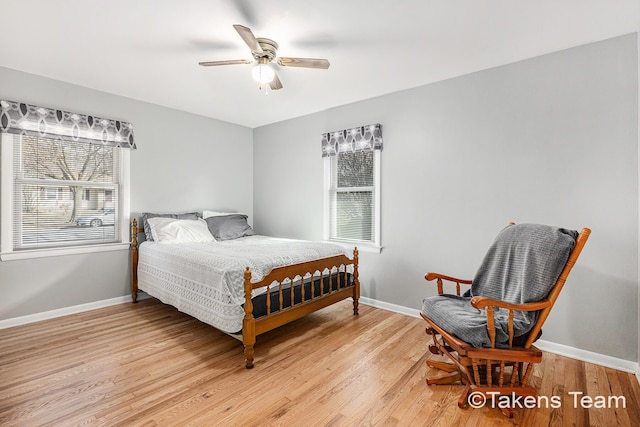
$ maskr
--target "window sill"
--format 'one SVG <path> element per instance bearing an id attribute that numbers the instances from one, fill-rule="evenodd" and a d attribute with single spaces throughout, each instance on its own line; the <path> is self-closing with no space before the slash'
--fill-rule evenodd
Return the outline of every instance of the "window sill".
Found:
<path id="1" fill-rule="evenodd" d="M 69 255 L 93 253 L 112 251 L 129 249 L 130 245 L 127 241 L 127 243 L 117 243 L 105 245 L 94 245 L 78 247 L 62 248 L 40 249 L 28 250 L 4 253 L 0 254 L 0 261 L 6 261 L 48 257 Z"/>
<path id="2" fill-rule="evenodd" d="M 359 252 L 376 253 L 380 254 L 382 250 L 382 246 L 377 246 L 372 244 L 368 244 L 360 242 L 354 242 L 331 240 L 324 240 L 324 242 L 337 244 L 342 246 L 348 250 L 353 251 L 354 247 L 357 247 Z"/>

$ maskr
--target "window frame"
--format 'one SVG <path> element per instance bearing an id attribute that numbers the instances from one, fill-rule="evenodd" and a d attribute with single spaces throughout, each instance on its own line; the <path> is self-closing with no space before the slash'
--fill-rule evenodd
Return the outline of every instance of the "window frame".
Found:
<path id="1" fill-rule="evenodd" d="M 374 199 L 373 211 L 374 221 L 374 238 L 372 241 L 331 237 L 332 213 L 331 207 L 332 193 L 337 190 L 331 188 L 332 178 L 332 170 L 331 166 L 332 156 L 323 157 L 324 164 L 323 181 L 324 190 L 323 193 L 323 240 L 328 242 L 337 243 L 350 249 L 357 245 L 359 250 L 366 252 L 380 253 L 382 249 L 381 240 L 381 199 L 380 195 L 381 179 L 381 150 L 373 150 L 374 154 L 373 181 L 373 187 L 372 191 Z M 339 156 L 339 153 L 334 156 Z"/>
<path id="2" fill-rule="evenodd" d="M 118 242 L 44 248 L 26 249 L 15 251 L 13 247 L 13 231 L 14 169 L 13 165 L 14 147 L 14 138 L 21 138 L 20 134 L 0 133 L 0 260 L 4 261 L 68 255 L 94 253 L 128 249 L 130 245 L 129 238 L 130 184 L 130 149 L 120 148 L 120 182 L 118 186 L 120 215 L 120 233 Z"/>

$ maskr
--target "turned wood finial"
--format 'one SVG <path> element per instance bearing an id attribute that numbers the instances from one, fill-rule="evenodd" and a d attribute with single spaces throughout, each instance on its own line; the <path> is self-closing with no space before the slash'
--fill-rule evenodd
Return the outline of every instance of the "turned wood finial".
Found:
<path id="1" fill-rule="evenodd" d="M 254 345 L 256 341 L 255 318 L 254 320 L 253 313 L 252 290 L 253 289 L 251 281 L 252 274 L 249 267 L 247 266 L 244 273 L 244 281 L 245 303 L 244 307 L 245 313 L 243 320 L 243 331 L 242 329 L 245 358 L 245 367 L 249 369 L 253 368 Z"/>
<path id="2" fill-rule="evenodd" d="M 253 310 L 252 295 L 252 289 L 251 280 L 252 274 L 249 267 L 247 265 L 244 275 L 244 281 L 245 303 L 245 320 L 253 319 L 252 314 Z"/>
<path id="3" fill-rule="evenodd" d="M 353 275 L 354 286 L 353 293 L 353 311 L 354 315 L 358 315 L 359 313 L 360 284 L 359 277 L 359 252 L 357 247 L 355 247 L 353 252 L 354 256 L 353 261 L 354 268 Z M 345 275 L 346 273 L 346 266 L 345 268 Z"/>
<path id="4" fill-rule="evenodd" d="M 138 227 L 137 226 L 137 219 L 133 217 L 131 228 L 131 245 L 134 249 L 138 245 L 137 238 Z"/>
<path id="5" fill-rule="evenodd" d="M 137 293 L 138 289 L 137 285 L 138 281 L 137 275 L 138 261 L 138 245 L 137 236 L 138 230 L 137 223 L 137 219 L 133 217 L 131 224 L 131 249 L 130 254 L 131 260 L 130 273 L 131 275 L 130 280 L 131 294 L 132 300 L 135 304 L 137 301 Z"/>
<path id="6" fill-rule="evenodd" d="M 359 256 L 359 252 L 357 247 L 354 247 L 353 255 L 354 265 L 354 274 L 356 278 L 358 278 L 358 274 Z"/>

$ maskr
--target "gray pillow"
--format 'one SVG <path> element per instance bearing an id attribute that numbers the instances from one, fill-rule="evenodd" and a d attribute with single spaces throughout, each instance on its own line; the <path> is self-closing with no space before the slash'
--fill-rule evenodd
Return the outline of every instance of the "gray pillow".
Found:
<path id="1" fill-rule="evenodd" d="M 230 215 L 218 216 L 214 216 L 205 218 L 210 232 L 219 241 L 229 240 L 256 234 L 249 224 L 247 222 L 247 215 L 241 214 L 228 214 Z"/>
<path id="2" fill-rule="evenodd" d="M 172 214 L 165 214 L 147 213 L 143 213 L 142 216 L 143 225 L 145 236 L 147 241 L 153 241 L 152 232 L 147 220 L 151 218 L 158 217 L 170 218 L 179 219 L 185 219 L 196 220 L 202 217 L 199 212 L 190 212 L 192 213 Z"/>

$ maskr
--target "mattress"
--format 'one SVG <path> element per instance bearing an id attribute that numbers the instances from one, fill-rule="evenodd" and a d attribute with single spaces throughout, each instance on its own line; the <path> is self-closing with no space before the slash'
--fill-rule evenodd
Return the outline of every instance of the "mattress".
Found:
<path id="1" fill-rule="evenodd" d="M 143 291 L 169 305 L 227 333 L 236 333 L 242 329 L 242 320 L 244 316 L 244 271 L 248 266 L 252 273 L 252 282 L 258 282 L 273 268 L 347 253 L 342 246 L 329 243 L 277 238 L 255 235 L 232 240 L 208 243 L 170 244 L 155 242 L 142 242 L 139 248 L 138 279 L 138 288 Z M 264 292 L 264 289 L 254 291 L 254 297 L 260 292 Z"/>

